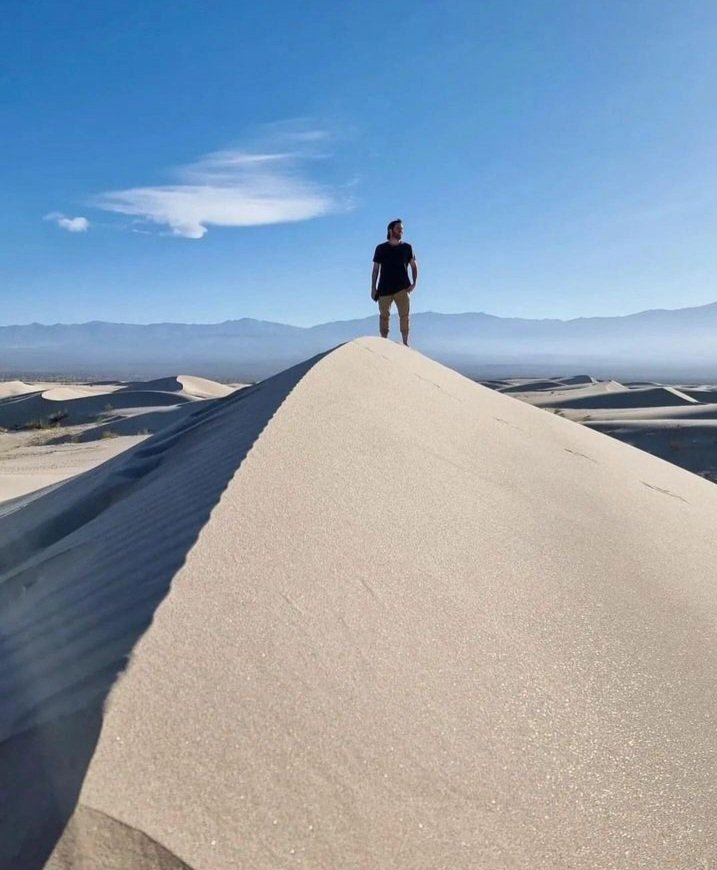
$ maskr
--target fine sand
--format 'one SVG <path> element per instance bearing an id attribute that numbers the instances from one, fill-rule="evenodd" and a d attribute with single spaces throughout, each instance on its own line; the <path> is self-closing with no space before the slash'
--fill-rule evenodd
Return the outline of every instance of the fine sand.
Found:
<path id="1" fill-rule="evenodd" d="M 243 391 L 208 402 L 141 444 L 0 517 L 0 627 L 3 657 L 0 672 L 0 867 L 86 870 L 340 868 L 593 870 L 597 868 L 707 868 L 717 863 L 717 739 L 714 719 L 717 687 L 717 486 L 605 435 L 474 383 L 410 350 L 381 339 L 359 339 Z"/>

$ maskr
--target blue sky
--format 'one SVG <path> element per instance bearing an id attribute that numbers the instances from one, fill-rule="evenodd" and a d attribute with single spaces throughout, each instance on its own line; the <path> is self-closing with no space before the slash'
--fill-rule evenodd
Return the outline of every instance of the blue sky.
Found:
<path id="1" fill-rule="evenodd" d="M 0 257 L 0 323 L 211 321 L 250 317 L 305 325 L 374 314 L 369 296 L 372 253 L 390 218 L 401 217 L 422 269 L 413 310 L 484 311 L 501 316 L 560 317 L 624 314 L 655 307 L 677 308 L 717 301 L 717 3 L 650 0 L 524 0 L 520 2 L 276 2 L 40 2 L 12 0 L 4 4 L 0 48 L 1 187 L 4 203 Z"/>

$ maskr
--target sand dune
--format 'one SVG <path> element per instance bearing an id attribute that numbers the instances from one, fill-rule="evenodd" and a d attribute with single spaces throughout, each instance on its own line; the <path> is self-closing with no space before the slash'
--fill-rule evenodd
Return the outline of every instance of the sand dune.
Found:
<path id="1" fill-rule="evenodd" d="M 701 403 L 717 403 L 717 390 L 714 386 L 698 389 L 691 389 L 687 388 L 680 391 L 692 398 L 692 399 Z"/>
<path id="2" fill-rule="evenodd" d="M 194 376 L 180 375 L 178 379 L 182 386 L 182 392 L 186 395 L 193 396 L 199 398 L 220 398 L 228 395 L 237 388 L 234 386 L 229 386 L 212 381 L 207 379 Z"/>
<path id="3" fill-rule="evenodd" d="M 596 382 L 593 377 L 579 375 L 574 377 L 541 379 L 512 379 L 501 381 L 482 382 L 506 393 L 526 393 L 530 395 L 541 393 L 551 393 L 555 391 L 561 391 L 571 390 L 580 391 L 590 389 L 594 387 L 601 391 L 609 390 L 612 383 L 619 389 L 624 388 L 615 382 Z"/>
<path id="4" fill-rule="evenodd" d="M 560 378 L 561 383 L 567 386 L 578 385 L 587 385 L 596 383 L 595 379 L 589 375 L 578 375 L 571 377 Z"/>
<path id="5" fill-rule="evenodd" d="M 128 436 L 154 434 L 169 426 L 174 426 L 181 420 L 198 412 L 197 403 L 187 402 L 179 405 L 171 405 L 163 408 L 153 407 L 149 410 L 137 409 L 129 409 L 125 414 L 121 411 L 113 413 L 106 421 L 93 426 L 74 436 L 74 440 L 81 443 L 93 442 L 107 437 L 108 434 L 114 436 Z"/>
<path id="6" fill-rule="evenodd" d="M 687 405 L 667 406 L 662 405 L 631 408 L 607 408 L 585 410 L 558 407 L 563 411 L 566 418 L 581 422 L 596 421 L 608 421 L 612 422 L 631 421 L 669 420 L 678 425 L 687 420 L 712 419 L 717 418 L 717 404 L 703 404 L 695 403 Z"/>
<path id="7" fill-rule="evenodd" d="M 620 390 L 602 390 L 594 387 L 582 395 L 576 395 L 562 391 L 546 398 L 539 394 L 532 403 L 544 407 L 559 407 L 569 409 L 586 409 L 641 408 L 647 407 L 688 405 L 697 401 L 671 386 L 651 386 L 631 389 L 624 388 Z"/>
<path id="8" fill-rule="evenodd" d="M 551 379 L 547 380 L 539 379 L 527 379 L 520 380 L 516 383 L 508 383 L 501 387 L 500 391 L 505 393 L 530 392 L 535 392 L 555 389 L 564 385 L 557 379 Z"/>
<path id="9" fill-rule="evenodd" d="M 620 393 L 627 392 L 627 388 L 616 381 L 601 381 L 587 386 L 580 384 L 575 386 L 557 387 L 551 390 L 538 390 L 534 392 L 514 391 L 513 396 L 523 402 L 527 402 L 540 408 L 548 408 L 557 405 L 563 406 L 571 403 L 576 407 L 581 407 L 581 402 L 575 400 L 582 399 L 595 400 L 596 405 L 601 404 L 600 397 L 606 394 Z M 609 399 L 605 403 L 609 408 L 611 400 L 614 404 L 615 399 Z"/>
<path id="10" fill-rule="evenodd" d="M 201 406 L 230 394 L 238 388 L 190 376 L 179 376 L 146 383 L 139 382 L 129 385 L 119 383 L 55 385 L 45 390 L 44 385 L 0 384 L 0 395 L 5 394 L 5 399 L 0 401 L 0 503 L 60 482 L 100 463 L 138 443 L 136 436 L 144 437 L 176 424 L 199 410 Z M 90 442 L 102 442 L 85 447 Z"/>
<path id="11" fill-rule="evenodd" d="M 63 425 L 73 425 L 95 421 L 101 415 L 107 416 L 111 413 L 123 416 L 179 406 L 189 401 L 225 397 L 236 390 L 236 386 L 228 386 L 204 379 L 186 376 L 141 383 L 106 385 L 64 385 L 45 390 L 36 390 L 15 394 L 10 392 L 4 400 L 0 400 L 0 427 L 11 429 L 27 427 L 37 423 L 51 421 L 60 416 Z"/>
<path id="12" fill-rule="evenodd" d="M 48 421 L 60 414 L 65 425 L 93 422 L 99 415 L 122 410 L 175 405 L 189 401 L 186 397 L 157 391 L 126 391 L 122 390 L 111 395 L 88 396 L 70 399 L 62 402 L 47 398 L 43 395 L 35 393 L 0 402 L 0 426 L 10 429 L 31 425 L 35 422 Z"/>
<path id="13" fill-rule="evenodd" d="M 123 387 L 119 384 L 112 385 L 108 384 L 98 385 L 82 384 L 76 385 L 72 385 L 62 385 L 43 391 L 42 395 L 45 399 L 58 402 L 64 402 L 94 396 L 109 396 Z"/>
<path id="14" fill-rule="evenodd" d="M 630 382 L 622 385 L 611 382 L 596 382 L 592 397 L 576 401 L 574 388 L 562 387 L 551 391 L 517 392 L 512 394 L 521 401 L 558 413 L 562 416 L 609 435 L 717 483 L 717 433 L 714 427 L 717 420 L 717 388 L 709 385 L 668 385 L 640 382 Z M 609 395 L 599 396 L 599 387 L 605 387 Z M 510 382 L 519 385 L 524 381 Z"/>
<path id="15" fill-rule="evenodd" d="M 610 435 L 717 483 L 717 415 L 710 415 L 711 419 L 665 419 L 584 421 L 587 427 Z"/>
<path id="16" fill-rule="evenodd" d="M 183 388 L 182 384 L 176 375 L 145 381 L 135 381 L 124 384 L 123 389 L 128 391 L 141 390 L 150 390 L 164 392 L 180 392 Z"/>
<path id="17" fill-rule="evenodd" d="M 185 375 L 179 375 L 175 377 L 168 377 L 146 382 L 135 382 L 125 385 L 124 390 L 133 391 L 139 389 L 182 394 L 187 397 L 202 398 L 218 398 L 228 395 L 236 389 L 235 385 L 230 386 L 200 377 Z"/>
<path id="18" fill-rule="evenodd" d="M 29 385 L 21 381 L 7 381 L 5 382 L 0 382 L 0 400 L 17 396 L 36 391 L 39 389 L 37 385 Z"/>
<path id="19" fill-rule="evenodd" d="M 66 425 L 89 422 L 102 413 L 113 410 L 121 413 L 130 410 L 150 408 L 165 408 L 170 405 L 179 405 L 188 401 L 220 398 L 229 395 L 242 385 L 226 385 L 202 378 L 184 375 L 145 382 L 56 385 L 30 385 L 15 381 L 0 384 L 0 428 L 17 428 L 26 426 L 30 423 L 44 421 L 54 415 L 62 414 Z"/>
<path id="20" fill-rule="evenodd" d="M 695 868 L 717 862 L 714 705 L 717 640 L 717 487 L 625 444 L 476 384 L 412 351 L 379 339 L 361 339 L 204 408 L 122 455 L 0 518 L 2 649 L 0 729 L 4 805 L 0 809 L 1 867 L 244 868 Z"/>

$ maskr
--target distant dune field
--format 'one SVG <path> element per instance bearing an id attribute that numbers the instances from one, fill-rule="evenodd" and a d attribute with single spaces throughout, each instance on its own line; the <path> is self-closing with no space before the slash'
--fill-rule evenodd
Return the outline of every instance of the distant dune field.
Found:
<path id="1" fill-rule="evenodd" d="M 0 503 L 56 484 L 105 461 L 149 436 L 197 412 L 204 401 L 223 398 L 244 385 L 228 386 L 192 376 L 179 375 L 149 382 L 89 384 L 28 384 L 21 382 L 0 382 Z"/>
<path id="2" fill-rule="evenodd" d="M 602 382 L 592 378 L 592 386 L 577 389 L 569 379 L 556 378 L 551 380 L 513 379 L 486 383 L 491 387 L 535 406 L 543 408 L 623 441 L 712 481 L 717 481 L 717 385 L 669 385 L 645 382 L 620 384 L 614 381 Z"/>

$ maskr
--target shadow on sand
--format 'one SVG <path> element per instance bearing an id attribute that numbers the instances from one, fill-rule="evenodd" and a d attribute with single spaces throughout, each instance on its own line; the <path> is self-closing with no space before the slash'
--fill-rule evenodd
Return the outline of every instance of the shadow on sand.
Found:
<path id="1" fill-rule="evenodd" d="M 105 701 L 139 639 L 143 635 L 221 495 L 266 425 L 301 378 L 326 354 L 321 354 L 250 388 L 203 404 L 195 413 L 133 449 L 37 498 L 24 498 L 0 509 L 0 869 L 5 870 L 38 870 L 44 866 L 72 816 L 101 731 Z"/>

